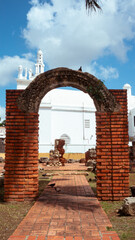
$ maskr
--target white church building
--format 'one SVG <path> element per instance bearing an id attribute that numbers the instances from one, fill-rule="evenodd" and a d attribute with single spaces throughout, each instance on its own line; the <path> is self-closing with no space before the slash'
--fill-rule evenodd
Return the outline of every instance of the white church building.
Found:
<path id="1" fill-rule="evenodd" d="M 65 140 L 65 153 L 82 153 L 86 152 L 90 148 L 96 147 L 96 124 L 95 115 L 96 109 L 93 101 L 89 96 L 89 95 L 79 90 L 75 89 L 57 88 L 52 90 L 45 95 L 41 102 L 39 110 L 39 153 L 46 153 L 53 149 L 55 140 L 60 138 Z M 21 64 L 19 67 L 17 82 L 17 89 L 25 89 L 35 77 L 39 74 L 44 72 L 43 54 L 40 49 L 37 54 L 37 62 L 35 65 L 35 74 L 33 74 L 31 68 L 28 73 L 26 68 L 24 73 Z M 131 87 L 129 84 L 125 84 L 123 88 L 127 89 L 128 99 L 128 105 L 129 127 L 129 132 L 130 140 L 135 139 L 135 96 L 131 96 Z"/>
<path id="2" fill-rule="evenodd" d="M 133 96 L 131 90 L 131 86 L 129 84 L 125 84 L 123 87 L 123 89 L 127 89 L 127 93 L 128 105 L 128 121 L 129 137 L 129 144 L 131 145 L 134 140 L 135 143 L 135 96 Z"/>

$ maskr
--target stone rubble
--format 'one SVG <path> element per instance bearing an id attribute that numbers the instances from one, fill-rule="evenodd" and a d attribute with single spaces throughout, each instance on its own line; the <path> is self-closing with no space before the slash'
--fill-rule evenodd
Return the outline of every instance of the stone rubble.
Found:
<path id="1" fill-rule="evenodd" d="M 0 163 L 3 163 L 5 161 L 3 157 L 0 157 Z"/>
<path id="2" fill-rule="evenodd" d="M 118 211 L 119 214 L 121 215 L 130 216 L 134 216 L 135 214 L 135 197 L 127 197 L 129 198 L 125 198 L 122 206 Z"/>
<path id="3" fill-rule="evenodd" d="M 90 171 L 96 173 L 96 149 L 92 148 L 90 149 L 86 152 L 85 153 L 85 161 L 86 161 L 85 165 L 88 166 L 88 171 Z"/>

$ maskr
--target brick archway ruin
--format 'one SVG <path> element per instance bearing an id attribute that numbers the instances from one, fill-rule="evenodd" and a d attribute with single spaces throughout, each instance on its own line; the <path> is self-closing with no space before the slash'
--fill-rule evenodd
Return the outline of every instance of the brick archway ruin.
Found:
<path id="1" fill-rule="evenodd" d="M 4 183 L 5 185 L 5 201 L 17 201 L 32 200 L 38 195 L 38 111 L 40 103 L 42 99 L 48 91 L 58 87 L 71 86 L 88 93 L 93 100 L 97 109 L 96 116 L 97 151 L 97 196 L 99 200 L 121 200 L 129 195 L 129 166 L 128 143 L 128 131 L 127 108 L 127 95 L 126 90 L 108 90 L 100 80 L 90 74 L 65 68 L 58 68 L 56 69 L 50 70 L 37 76 L 25 90 L 7 90 L 6 103 L 6 146 L 5 177 Z"/>
<path id="2" fill-rule="evenodd" d="M 74 87 L 88 93 L 93 98 L 97 111 L 99 112 L 103 111 L 104 112 L 112 112 L 118 109 L 119 105 L 116 100 L 114 96 L 108 90 L 102 82 L 94 76 L 88 73 L 84 73 L 80 71 L 77 71 L 66 68 L 58 68 L 43 73 L 36 77 L 23 93 L 19 96 L 18 101 L 18 106 L 22 111 L 27 112 L 38 112 L 39 106 L 42 99 L 45 95 L 46 93 L 55 88 L 60 87 L 69 86 Z"/>

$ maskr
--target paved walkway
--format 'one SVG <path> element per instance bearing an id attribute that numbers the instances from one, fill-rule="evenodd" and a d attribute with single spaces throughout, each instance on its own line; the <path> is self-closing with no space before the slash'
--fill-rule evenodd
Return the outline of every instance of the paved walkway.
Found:
<path id="1" fill-rule="evenodd" d="M 95 197 L 84 175 L 63 175 L 59 176 L 54 176 L 51 182 L 55 183 L 55 187 L 47 186 L 44 191 L 41 197 L 36 202 L 10 238 L 7 240 L 73 240 L 119 240 L 118 236 L 115 232 L 106 230 L 106 226 L 110 227 L 112 226 L 107 216 L 101 207 L 98 201 Z"/>

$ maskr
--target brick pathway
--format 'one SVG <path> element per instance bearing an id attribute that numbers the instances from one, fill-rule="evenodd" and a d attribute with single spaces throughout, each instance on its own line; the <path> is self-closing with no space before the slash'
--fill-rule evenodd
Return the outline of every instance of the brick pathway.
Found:
<path id="1" fill-rule="evenodd" d="M 27 215 L 24 219 L 20 224 L 13 234 L 8 240 L 119 240 L 118 235 L 113 231 L 106 231 L 106 226 L 111 227 L 112 226 L 107 216 L 101 207 L 98 201 L 95 197 L 86 179 L 83 175 L 62 175 L 60 176 L 54 176 L 51 182 L 55 182 L 56 189 L 49 186 L 46 187 L 42 195 L 29 211 Z"/>

